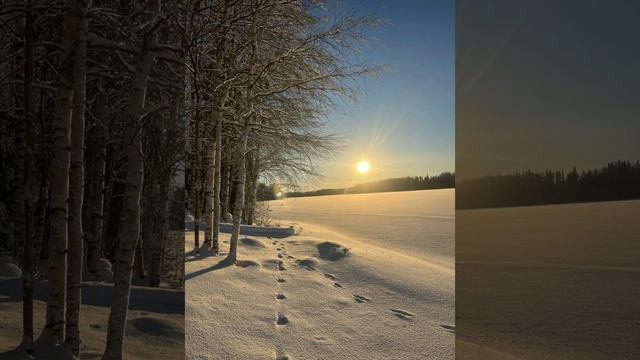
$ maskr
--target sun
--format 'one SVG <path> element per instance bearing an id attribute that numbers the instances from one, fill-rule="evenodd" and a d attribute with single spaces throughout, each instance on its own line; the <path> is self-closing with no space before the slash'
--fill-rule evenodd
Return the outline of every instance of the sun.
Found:
<path id="1" fill-rule="evenodd" d="M 356 169 L 359 173 L 363 174 L 368 172 L 370 168 L 369 162 L 364 160 L 359 162 L 356 165 Z"/>

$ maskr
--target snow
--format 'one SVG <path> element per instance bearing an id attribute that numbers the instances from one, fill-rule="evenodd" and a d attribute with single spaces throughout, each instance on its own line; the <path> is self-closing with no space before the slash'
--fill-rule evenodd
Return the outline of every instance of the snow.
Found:
<path id="1" fill-rule="evenodd" d="M 124 359 L 184 359 L 184 292 L 179 290 L 133 286 L 131 292 L 131 298 L 128 315 L 124 353 Z M 106 340 L 111 292 L 111 284 L 84 282 L 80 317 L 81 325 L 81 359 L 101 359 Z M 17 349 L 22 339 L 22 314 L 21 281 L 17 279 L 0 279 L 0 335 L 0 359 L 28 359 L 27 355 Z M 45 281 L 36 281 L 34 289 L 34 335 L 37 340 L 43 330 L 46 307 L 45 299 L 47 291 Z M 72 358 L 65 348 L 54 348 L 52 339 L 46 333 L 35 345 L 36 359 L 59 359 Z"/>
<path id="2" fill-rule="evenodd" d="M 22 272 L 20 268 L 16 265 L 11 262 L 0 262 L 0 279 L 7 278 L 14 279 L 18 279 L 22 277 Z"/>
<path id="3" fill-rule="evenodd" d="M 640 232 L 640 201 L 610 202 L 460 211 L 456 214 L 457 246 L 456 258 L 457 298 L 457 354 L 463 359 L 640 359 L 640 287 L 640 243 L 636 235 Z"/>
<path id="4" fill-rule="evenodd" d="M 250 236 L 267 236 L 275 238 L 282 238 L 294 235 L 295 231 L 293 227 L 269 227 L 249 225 L 240 225 L 240 234 Z M 229 223 L 220 223 L 219 230 L 222 233 L 231 233 L 233 230 L 233 224 Z M 194 230 L 194 226 L 193 221 L 189 222 L 185 222 L 185 230 Z M 200 229 L 205 229 L 205 223 L 201 221 L 200 225 Z"/>
<path id="5" fill-rule="evenodd" d="M 186 263 L 186 349 L 189 359 L 454 359 L 454 332 L 453 209 L 454 191 L 448 190 L 288 199 L 275 201 L 284 211 L 273 210 L 282 226 L 294 225 L 296 236 L 279 239 L 258 236 L 242 237 L 239 246 L 240 266 L 220 264 L 225 254 L 217 257 L 202 251 L 200 255 L 188 252 Z M 193 232 L 187 232 L 185 246 L 186 251 L 193 249 Z M 229 236 L 223 233 L 221 249 L 227 251 Z"/>
<path id="6" fill-rule="evenodd" d="M 436 263 L 453 270 L 454 266 L 454 216 L 455 207 L 454 198 L 455 194 L 453 189 L 434 190 L 325 196 L 283 199 L 269 202 L 270 214 L 276 221 L 281 220 L 309 222 L 348 236 L 362 243 L 362 246 L 375 245 L 404 254 L 413 255 L 418 259 Z"/>

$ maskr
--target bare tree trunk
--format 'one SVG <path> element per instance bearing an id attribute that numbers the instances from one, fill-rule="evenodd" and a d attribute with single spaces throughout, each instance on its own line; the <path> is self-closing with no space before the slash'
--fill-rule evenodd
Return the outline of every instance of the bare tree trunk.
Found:
<path id="1" fill-rule="evenodd" d="M 92 141 L 86 144 L 92 148 L 91 157 L 86 164 L 86 175 L 84 203 L 84 220 L 83 227 L 85 240 L 87 247 L 87 257 L 86 262 L 88 271 L 95 274 L 98 270 L 97 265 L 101 256 L 101 243 L 103 227 L 104 188 L 105 170 L 105 145 L 106 129 L 103 123 L 106 113 L 106 100 L 104 94 L 98 94 L 96 110 L 98 117 L 95 121 L 93 134 L 88 138 Z"/>
<path id="2" fill-rule="evenodd" d="M 69 246 L 67 284 L 66 337 L 65 341 L 70 347 L 71 351 L 75 356 L 79 356 L 80 348 L 79 317 L 81 301 L 81 286 L 83 262 L 83 252 L 82 209 L 84 189 L 84 140 L 86 96 L 86 41 L 87 37 L 86 4 L 80 1 L 77 8 L 79 20 L 77 41 L 75 47 L 74 77 L 71 134 L 71 156 L 69 180 L 68 223 L 69 236 L 68 241 Z"/>
<path id="3" fill-rule="evenodd" d="M 115 262 L 115 257 L 118 235 L 122 217 L 123 199 L 125 195 L 126 187 L 119 179 L 112 179 L 109 183 L 105 197 L 108 201 L 106 222 L 104 224 L 104 233 L 103 237 L 104 241 L 104 252 L 106 257 L 113 263 Z"/>
<path id="4" fill-rule="evenodd" d="M 50 247 L 51 231 L 51 185 L 50 183 L 48 189 L 44 189 L 41 191 L 46 191 L 47 202 L 43 205 L 43 229 L 42 234 L 41 245 L 40 260 L 49 260 L 50 256 L 51 246 Z M 50 171 L 47 172 L 50 173 Z"/>
<path id="5" fill-rule="evenodd" d="M 249 225 L 253 225 L 255 218 L 255 211 L 257 192 L 257 175 L 251 173 L 247 181 L 246 191 L 245 208 L 245 223 Z"/>
<path id="6" fill-rule="evenodd" d="M 251 225 L 253 224 L 255 215 L 254 216 L 256 201 L 257 191 L 258 171 L 260 164 L 260 159 L 259 157 L 260 151 L 259 146 L 247 158 L 247 178 L 245 188 L 245 202 L 244 219 L 246 224 Z"/>
<path id="7" fill-rule="evenodd" d="M 18 120 L 26 115 L 19 112 L 24 109 L 24 105 L 21 101 L 21 96 L 17 88 L 13 91 L 7 92 L 7 100 L 3 99 L 0 103 L 10 105 L 14 108 L 10 111 L 15 114 L 16 120 L 13 125 L 15 140 L 15 162 L 16 164 L 15 169 L 5 169 L 10 176 L 12 190 L 15 194 L 15 200 L 13 205 L 10 210 L 12 214 L 15 214 L 12 226 L 13 234 L 13 238 L 10 246 L 13 253 L 13 258 L 18 261 L 19 266 L 23 267 L 24 253 L 23 255 L 26 228 L 25 224 L 26 208 L 25 198 L 27 190 L 24 185 L 26 180 L 24 177 L 26 154 L 26 129 L 22 120 Z M 15 16 L 10 21 L 14 24 L 4 23 L 2 24 L 12 26 L 18 36 L 14 37 L 11 41 L 11 45 L 13 53 L 10 70 L 13 75 L 16 82 L 22 81 L 20 74 L 24 67 L 26 60 L 24 54 L 24 40 L 18 37 L 24 34 L 25 21 L 21 16 Z M 11 5 L 20 6 L 20 2 L 17 1 Z"/>
<path id="8" fill-rule="evenodd" d="M 230 167 L 229 179 L 228 190 L 228 202 L 227 207 L 229 216 L 233 218 L 233 210 L 237 193 L 237 182 L 236 180 L 238 177 L 239 166 L 236 160 L 236 164 L 231 164 Z M 233 219 L 230 219 L 230 222 L 233 223 Z"/>
<path id="9" fill-rule="evenodd" d="M 237 250 L 240 231 L 240 226 L 242 213 L 244 202 L 244 190 L 246 177 L 245 156 L 247 146 L 249 129 L 246 125 L 240 137 L 238 147 L 238 172 L 236 186 L 236 193 L 233 210 L 233 228 L 231 236 L 229 253 L 225 261 L 234 262 L 237 260 Z"/>
<path id="10" fill-rule="evenodd" d="M 229 201 L 231 169 L 229 164 L 228 159 L 225 159 L 224 164 L 221 164 L 220 192 L 220 209 L 221 221 L 226 221 L 226 214 L 229 213 Z M 222 151 L 219 152 L 222 153 Z"/>
<path id="11" fill-rule="evenodd" d="M 122 212 L 123 221 L 118 232 L 118 241 L 116 253 L 116 263 L 114 277 L 114 288 L 108 327 L 107 344 L 102 360 L 121 360 L 122 356 L 126 321 L 129 300 L 135 250 L 138 243 L 140 230 L 140 200 L 143 183 L 144 166 L 143 162 L 142 143 L 138 133 L 139 117 L 143 114 L 147 84 L 151 68 L 156 55 L 144 46 L 142 50 L 140 60 L 136 67 L 136 72 L 132 81 L 130 100 L 127 111 L 128 119 L 125 131 L 125 148 L 127 164 L 127 185 Z M 160 5 L 158 1 L 153 4 L 155 13 L 160 11 Z"/>
<path id="12" fill-rule="evenodd" d="M 214 128 L 210 138 L 213 145 L 213 157 L 211 162 L 211 166 L 208 170 L 211 175 L 212 184 L 208 181 L 207 185 L 211 187 L 211 194 L 208 195 L 207 200 L 211 202 L 211 206 L 208 210 L 207 215 L 211 216 L 210 225 L 213 228 L 211 234 L 207 239 L 212 251 L 217 254 L 219 251 L 219 244 L 218 240 L 219 234 L 220 212 L 220 179 L 221 139 L 222 121 L 221 112 L 230 90 L 227 85 L 222 94 L 214 97 L 213 102 L 211 124 Z M 223 33 L 220 37 L 220 41 L 217 47 L 215 62 L 217 66 L 221 67 L 225 57 L 227 41 L 227 35 Z M 225 0 L 223 4 L 223 9 L 220 21 L 221 24 L 225 24 L 228 16 L 229 1 Z M 214 78 L 219 77 L 214 74 Z M 209 227 L 209 220 L 207 224 Z"/>
<path id="13" fill-rule="evenodd" d="M 204 198 L 205 212 L 205 236 L 203 244 L 206 248 L 211 248 L 214 229 L 214 215 L 213 213 L 214 201 L 213 197 L 214 193 L 214 151 L 215 149 L 212 141 L 207 141 L 207 146 L 205 146 L 205 157 L 204 161 L 205 181 Z M 213 137 L 209 135 L 208 139 L 211 140 Z"/>
<path id="14" fill-rule="evenodd" d="M 65 3 L 64 26 L 61 60 L 56 105 L 56 116 L 54 130 L 54 145 L 51 172 L 51 195 L 50 206 L 51 210 L 50 219 L 51 223 L 50 242 L 50 262 L 48 286 L 49 293 L 47 301 L 46 329 L 50 330 L 55 340 L 59 343 L 64 342 L 67 263 L 68 240 L 67 203 L 69 192 L 70 146 L 71 103 L 73 94 L 74 42 L 77 37 L 80 14 L 78 10 L 80 6 L 77 0 L 69 0 Z"/>
<path id="15" fill-rule="evenodd" d="M 145 266 L 145 259 L 143 247 L 143 237 L 139 236 L 135 252 L 135 256 L 134 263 L 137 275 L 140 279 L 144 279 L 146 277 Z M 150 241 L 154 241 L 150 237 L 152 236 L 147 235 Z"/>
<path id="16" fill-rule="evenodd" d="M 33 274 L 34 268 L 33 259 L 34 250 L 33 211 L 32 207 L 33 203 L 32 193 L 33 189 L 33 172 L 32 157 L 34 149 L 33 124 L 33 111 L 32 84 L 34 69 L 33 56 L 34 28 L 34 21 L 31 2 L 27 0 L 25 18 L 24 78 L 23 101 L 25 119 L 23 124 L 25 141 L 23 184 L 25 190 L 23 195 L 24 205 L 24 213 L 23 288 L 23 335 L 22 346 L 27 353 L 32 353 L 33 339 Z"/>
<path id="17" fill-rule="evenodd" d="M 123 221 L 118 232 L 118 242 L 116 246 L 114 282 L 113 294 L 108 326 L 107 345 L 102 360 L 122 360 L 123 344 L 130 288 L 132 279 L 134 255 L 139 238 L 140 222 L 140 197 L 143 178 L 143 168 L 141 144 L 137 135 L 136 116 L 130 116 L 126 131 L 127 173 L 127 185 L 122 212 Z M 137 98 L 130 101 L 137 101 Z"/>
<path id="18" fill-rule="evenodd" d="M 201 215 L 200 210 L 200 186 L 199 188 L 200 180 L 201 162 L 199 155 L 200 151 L 199 140 L 200 140 L 199 135 L 200 130 L 199 121 L 199 114 L 196 107 L 195 126 L 195 142 L 194 146 L 196 150 L 195 153 L 195 163 L 193 179 L 193 186 L 194 228 L 194 250 L 199 255 L 200 243 L 199 239 L 200 235 L 200 219 Z"/>
<path id="19" fill-rule="evenodd" d="M 161 182 L 159 190 L 159 199 L 156 210 L 158 213 L 154 215 L 153 241 L 151 245 L 151 260 L 149 280 L 149 285 L 155 287 L 159 286 L 163 260 L 164 256 L 164 247 L 166 235 L 168 203 L 169 197 L 169 184 L 170 178 L 166 177 Z"/>
<path id="20" fill-rule="evenodd" d="M 45 110 L 45 106 L 48 110 L 48 97 L 44 89 L 40 89 L 39 95 L 38 120 L 38 124 L 42 140 L 39 145 L 39 151 L 43 158 L 37 171 L 41 179 L 38 192 L 38 200 L 36 210 L 34 215 L 35 223 L 33 238 L 34 238 L 34 271 L 38 271 L 40 262 L 38 260 L 45 260 L 49 258 L 49 238 L 50 226 L 49 219 L 50 210 L 49 206 L 50 188 L 50 166 L 51 160 L 48 151 L 49 137 L 43 135 L 50 131 L 44 125 L 51 123 L 51 113 Z M 41 78 L 47 78 L 48 68 L 42 70 Z M 33 149 L 35 152 L 35 144 Z"/>
<path id="21" fill-rule="evenodd" d="M 156 203 L 159 192 L 156 188 L 157 184 L 157 178 L 162 175 L 158 172 L 153 173 L 153 167 L 149 166 L 145 166 L 145 174 L 147 174 L 142 191 L 141 218 L 141 235 L 136 252 L 135 261 L 135 268 L 139 278 L 145 278 L 148 268 L 148 262 L 152 255 L 152 249 L 153 245 L 156 240 L 153 236 L 155 224 L 154 218 L 158 210 Z"/>
<path id="22" fill-rule="evenodd" d="M 215 254 L 219 253 L 219 229 L 221 217 L 221 162 L 222 158 L 221 154 L 222 148 L 222 117 L 218 116 L 217 124 L 215 124 L 215 147 L 214 176 L 213 209 L 213 225 L 214 229 L 212 239 L 212 250 Z"/>
<path id="23" fill-rule="evenodd" d="M 254 110 L 253 103 L 253 84 L 246 89 L 246 105 L 250 110 L 249 114 L 243 119 L 244 124 L 239 141 L 237 154 L 238 158 L 237 160 L 238 170 L 233 211 L 233 228 L 230 243 L 230 250 L 226 260 L 235 262 L 237 259 L 237 249 L 240 232 L 242 212 L 244 205 L 246 174 L 246 160 L 248 140 L 250 129 L 250 124 L 251 114 Z M 258 55 L 258 47 L 257 24 L 259 16 L 260 4 L 259 0 L 255 0 L 253 4 L 253 13 L 249 33 L 249 39 L 251 42 L 251 51 L 248 70 L 248 77 L 252 80 L 255 73 L 255 68 Z"/>

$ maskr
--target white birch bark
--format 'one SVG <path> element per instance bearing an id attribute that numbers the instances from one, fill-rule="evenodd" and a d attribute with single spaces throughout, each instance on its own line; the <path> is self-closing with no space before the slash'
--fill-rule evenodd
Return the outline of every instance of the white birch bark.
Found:
<path id="1" fill-rule="evenodd" d="M 82 214 L 84 187 L 84 143 L 85 121 L 86 91 L 86 47 L 87 38 L 86 3 L 79 1 L 77 10 L 79 19 L 78 34 L 75 47 L 74 76 L 71 133 L 71 150 L 69 182 L 68 221 L 69 236 L 68 241 L 69 247 L 67 277 L 67 300 L 65 332 L 66 336 L 65 340 L 74 356 L 79 356 L 80 348 L 80 339 L 79 322 L 81 299 L 81 287 L 83 260 L 83 241 Z"/>
<path id="2" fill-rule="evenodd" d="M 57 92 L 55 124 L 53 134 L 54 144 L 51 168 L 50 228 L 49 244 L 50 248 L 50 258 L 46 322 L 45 329 L 50 331 L 56 341 L 61 344 L 64 340 L 67 265 L 68 239 L 68 227 L 67 220 L 68 212 L 67 203 L 69 192 L 70 139 L 71 104 L 73 92 L 74 42 L 77 37 L 79 21 L 79 0 L 67 0 L 65 4 L 64 24 L 63 37 L 61 47 L 62 51 L 59 72 L 59 80 Z"/>
<path id="3" fill-rule="evenodd" d="M 139 122 L 144 110 L 146 91 L 150 71 L 156 55 L 145 46 L 141 49 L 140 59 L 136 66 L 130 94 L 130 101 L 127 108 L 128 120 L 125 131 L 125 147 L 127 166 L 127 186 L 125 190 L 121 224 L 118 233 L 118 242 L 116 250 L 113 295 L 108 327 L 107 344 L 102 360 L 122 360 L 126 322 L 133 268 L 134 257 L 140 234 L 140 200 L 143 181 L 144 166 L 143 161 L 142 144 L 139 134 Z M 156 13 L 160 10 L 159 1 L 154 4 Z"/>
<path id="4" fill-rule="evenodd" d="M 230 241 L 230 249 L 226 261 L 233 263 L 235 263 L 237 259 L 237 254 L 238 242 L 240 233 L 242 212 L 244 204 L 244 192 L 246 176 L 245 157 L 247 146 L 249 131 L 249 127 L 245 126 L 239 139 L 237 152 L 238 156 L 238 170 L 236 190 L 232 215 L 233 217 L 233 228 Z"/>
<path id="5" fill-rule="evenodd" d="M 222 145 L 222 118 L 218 116 L 218 121 L 215 128 L 215 145 L 214 178 L 213 201 L 213 224 L 214 230 L 212 236 L 212 240 L 211 249 L 216 255 L 219 251 L 219 228 L 221 216 L 221 177 Z"/>

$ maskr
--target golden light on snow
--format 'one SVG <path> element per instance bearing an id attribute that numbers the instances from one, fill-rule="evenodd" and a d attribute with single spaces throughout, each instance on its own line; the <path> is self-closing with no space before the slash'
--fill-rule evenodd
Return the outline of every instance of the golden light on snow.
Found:
<path id="1" fill-rule="evenodd" d="M 364 160 L 357 163 L 356 168 L 356 169 L 359 173 L 363 174 L 368 172 L 370 168 L 369 162 Z"/>

